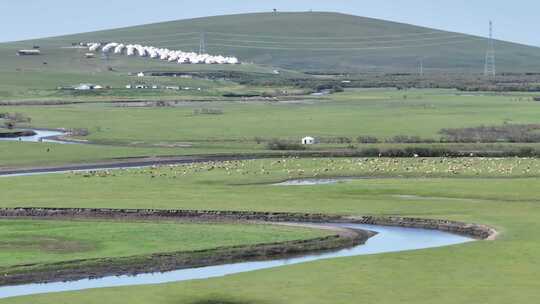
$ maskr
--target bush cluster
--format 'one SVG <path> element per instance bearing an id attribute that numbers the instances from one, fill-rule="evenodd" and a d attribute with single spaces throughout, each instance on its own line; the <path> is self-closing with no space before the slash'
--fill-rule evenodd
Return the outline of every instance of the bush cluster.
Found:
<path id="1" fill-rule="evenodd" d="M 284 140 L 274 139 L 267 143 L 267 148 L 270 150 L 274 150 L 285 151 L 289 150 L 294 151 L 299 151 L 307 149 L 304 145 L 294 142 Z"/>
<path id="2" fill-rule="evenodd" d="M 402 148 L 369 148 L 354 150 L 347 150 L 328 152 L 315 152 L 308 154 L 314 157 L 320 156 L 341 157 L 390 157 L 399 158 L 422 157 L 426 158 L 433 157 L 540 157 L 540 150 L 530 147 L 506 148 L 502 148 L 498 150 L 474 151 L 468 151 L 448 148 L 432 147 L 406 147 Z"/>
<path id="3" fill-rule="evenodd" d="M 445 142 L 468 143 L 473 143 L 477 142 L 482 143 L 507 142 L 514 143 L 533 143 L 540 142 L 540 133 L 534 132 L 540 130 L 540 124 L 506 124 L 501 126 L 483 126 L 468 128 L 444 129 L 439 132 L 443 135 L 441 141 Z"/>
<path id="4" fill-rule="evenodd" d="M 31 123 L 31 118 L 21 113 L 10 113 L 4 112 L 6 113 L 0 113 L 0 119 L 6 120 L 4 122 L 4 126 L 9 129 L 11 129 L 15 128 L 18 123 Z"/>

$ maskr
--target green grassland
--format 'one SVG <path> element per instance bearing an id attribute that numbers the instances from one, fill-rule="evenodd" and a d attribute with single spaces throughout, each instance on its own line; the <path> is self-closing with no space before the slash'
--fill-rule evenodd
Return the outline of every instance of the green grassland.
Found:
<path id="1" fill-rule="evenodd" d="M 28 70 L 13 72 L 3 72 L 0 66 L 0 97 L 4 103 L 10 103 L 31 102 L 37 104 L 44 103 L 103 102 L 141 100 L 145 101 L 160 100 L 204 100 L 223 99 L 222 95 L 230 92 L 247 93 L 261 91 L 273 92 L 272 89 L 242 86 L 230 81 L 165 77 L 153 77 L 149 76 L 142 79 L 135 76 L 129 76 L 127 72 L 94 72 L 82 70 L 78 72 L 63 72 L 59 69 L 42 70 L 38 71 Z M 76 86 L 82 83 L 91 83 L 113 88 L 86 92 L 67 90 L 61 90 L 57 88 Z M 168 87 L 179 87 L 183 90 L 159 89 L 124 89 L 128 85 L 134 85 L 141 84 L 151 87 L 155 85 L 161 88 Z"/>
<path id="2" fill-rule="evenodd" d="M 75 69 L 80 66 L 92 69 L 98 68 L 94 62 L 81 59 L 84 51 L 66 48 L 76 41 L 110 41 L 127 42 L 194 51 L 198 50 L 200 33 L 206 31 L 208 51 L 212 53 L 238 56 L 243 61 L 289 68 L 297 70 L 334 71 L 417 71 L 419 57 L 424 57 L 425 70 L 442 71 L 482 72 L 487 42 L 485 38 L 443 31 L 374 19 L 342 14 L 318 12 L 300 12 L 296 13 L 264 13 L 221 16 L 175 21 L 103 31 L 6 44 L 0 46 L 8 54 L 13 54 L 17 48 L 28 48 L 35 44 L 40 45 L 44 54 L 51 54 L 51 63 L 58 68 Z M 500 72 L 525 71 L 536 71 L 540 66 L 540 50 L 536 48 L 497 40 L 497 62 Z M 146 67 L 147 62 L 122 58 L 114 58 L 113 67 Z M 152 67 L 171 66 L 165 63 L 152 63 Z M 78 57 L 73 56 L 74 51 L 80 53 Z M 52 60 L 57 55 L 58 61 Z"/>
<path id="3" fill-rule="evenodd" d="M 18 123 L 15 128 L 47 128 L 86 129 L 90 134 L 80 138 L 93 144 L 69 145 L 0 141 L 0 169 L 107 161 L 130 157 L 174 156 L 216 153 L 247 153 L 268 152 L 267 142 L 274 139 L 299 143 L 302 136 L 322 138 L 351 138 L 354 142 L 342 144 L 325 143 L 308 147 L 307 151 L 355 151 L 376 147 L 407 147 L 383 141 L 402 134 L 436 141 L 441 138 L 440 129 L 538 123 L 540 104 L 535 93 L 465 93 L 455 90 L 350 89 L 329 96 L 282 99 L 224 98 L 224 93 L 274 93 L 285 89 L 298 94 L 309 92 L 293 85 L 292 78 L 326 79 L 301 72 L 403 73 L 416 72 L 419 58 L 423 58 L 425 70 L 432 73 L 481 73 L 487 42 L 482 38 L 343 14 L 308 12 L 304 13 L 250 14 L 193 19 L 67 36 L 0 44 L 0 103 L 0 112 L 32 118 L 29 123 Z M 417 158 L 275 159 L 156 167 L 152 168 L 0 178 L 0 207 L 148 208 L 312 212 L 365 215 L 393 215 L 448 219 L 492 225 L 501 233 L 496 241 L 408 252 L 335 259 L 211 279 L 159 285 L 103 289 L 6 299 L 1 303 L 186 303 L 190 304 L 305 303 L 539 303 L 540 212 L 539 208 L 540 160 L 533 158 Z M 203 249 L 223 246 L 302 239 L 320 235 L 321 231 L 257 225 L 156 223 L 142 222 L 0 220 L 0 268 L 27 263 L 46 263 L 78 259 L 142 255 L 156 252 Z M 106 40 L 196 50 L 200 32 L 206 32 L 209 52 L 236 55 L 248 65 L 177 65 L 154 60 L 112 55 L 109 60 L 84 58 L 85 49 L 71 48 L 72 43 Z M 540 48 L 496 41 L 498 68 L 501 72 L 534 72 L 540 68 Z M 237 72 L 247 77 L 277 77 L 279 85 L 247 84 L 221 79 L 128 76 L 141 71 L 200 72 Z M 417 147 L 449 147 L 469 151 L 496 151 L 514 146 L 540 148 L 540 143 L 412 144 Z M 288 187 L 271 185 L 291 178 L 362 177 L 329 185 Z M 198 88 L 202 90 L 126 90 L 125 85 L 141 81 L 147 84 Z M 85 93 L 55 89 L 81 83 L 97 83 L 114 89 Z M 17 57 L 16 50 L 39 45 L 43 55 Z M 355 140 L 362 135 L 380 138 L 380 144 L 360 144 Z M 171 103 L 160 106 L 147 102 L 166 101 Z M 282 74 L 273 74 L 276 65 Z"/>
<path id="4" fill-rule="evenodd" d="M 373 147 L 390 148 L 411 146 L 404 144 L 387 144 L 384 140 L 399 135 L 418 136 L 424 139 L 438 140 L 441 136 L 440 129 L 514 124 L 536 124 L 540 113 L 540 104 L 532 99 L 535 95 L 526 93 L 481 93 L 467 94 L 454 90 L 438 90 L 353 89 L 327 97 L 290 102 L 231 101 L 227 102 L 183 102 L 170 107 L 140 106 L 96 103 L 47 106 L 5 106 L 0 109 L 2 113 L 19 113 L 31 118 L 31 124 L 21 123 L 16 127 L 87 129 L 90 135 L 80 138 L 100 145 L 70 145 L 0 142 L 0 167 L 25 166 L 88 162 L 135 156 L 156 156 L 189 155 L 214 153 L 267 152 L 267 142 L 273 139 L 287 140 L 298 143 L 303 136 L 314 136 L 320 138 L 346 137 L 352 139 L 352 144 L 322 144 L 311 147 L 307 150 L 363 149 Z M 520 146 L 538 148 L 538 143 L 494 143 L 490 144 L 413 144 L 419 147 L 436 147 L 457 149 L 466 151 L 499 150 Z M 358 136 L 371 136 L 379 138 L 383 143 L 373 145 L 356 143 Z M 201 115 L 196 112 L 202 109 L 215 109 L 221 111 L 221 115 Z"/>
<path id="5" fill-rule="evenodd" d="M 268 77 L 274 81 L 281 80 L 318 78 L 304 73 L 326 73 L 331 72 L 367 75 L 371 73 L 417 73 L 419 60 L 423 58 L 425 72 L 437 75 L 477 75 L 482 73 L 487 42 L 485 38 L 362 17 L 333 13 L 313 12 L 309 13 L 249 14 L 212 17 L 175 21 L 88 33 L 0 44 L 0 99 L 4 102 L 71 102 L 125 100 L 144 98 L 150 100 L 178 100 L 217 99 L 225 93 L 270 92 L 290 89 L 288 85 L 267 88 L 263 85 L 244 86 L 226 81 L 192 80 L 163 77 L 142 79 L 148 85 L 202 88 L 202 91 L 122 90 L 126 85 L 142 80 L 128 76 L 143 71 L 195 72 L 199 73 L 228 72 L 243 73 L 246 78 Z M 98 54 L 97 58 L 85 58 L 86 49 L 72 46 L 73 43 L 97 41 L 114 41 L 150 45 L 188 51 L 198 51 L 200 32 L 206 32 L 209 53 L 236 56 L 245 64 L 237 65 L 181 65 L 151 59 L 112 55 L 107 60 Z M 540 48 L 500 41 L 496 41 L 498 72 L 536 72 L 540 67 Z M 73 86 L 81 83 L 92 83 L 114 88 L 98 92 L 80 94 L 56 89 L 61 86 Z M 39 45 L 42 56 L 16 56 L 17 50 L 31 48 Z M 275 68 L 281 72 L 274 76 Z"/>
<path id="6" fill-rule="evenodd" d="M 2 303 L 96 303 L 105 301 L 111 303 L 272 303 L 433 303 L 434 299 L 440 303 L 529 303 L 538 301 L 538 264 L 535 257 L 540 253 L 538 236 L 540 232 L 538 202 L 538 187 L 540 172 L 540 161 L 536 159 L 321 159 L 287 159 L 174 166 L 114 171 L 91 174 L 77 173 L 0 179 L 2 207 L 25 206 L 201 209 L 319 212 L 366 215 L 395 215 L 450 219 L 492 225 L 501 233 L 497 241 L 486 241 L 448 247 L 399 253 L 335 259 L 242 274 L 213 279 L 139 287 L 114 288 L 6 299 Z M 290 178 L 352 175 L 373 177 L 330 185 L 286 187 L 266 184 Z"/>
<path id="7" fill-rule="evenodd" d="M 31 167 L 39 167 L 59 165 L 107 162 L 116 162 L 130 158 L 143 157 L 147 158 L 158 157 L 203 155 L 215 153 L 218 154 L 248 154 L 256 149 L 261 152 L 266 152 L 258 149 L 261 148 L 254 144 L 240 144 L 230 145 L 226 143 L 208 144 L 202 144 L 195 147 L 178 148 L 156 147 L 118 146 L 96 145 L 81 145 L 73 144 L 65 145 L 50 143 L 1 142 L 0 143 L 0 169 Z"/>
<path id="8" fill-rule="evenodd" d="M 294 103 L 266 102 L 224 102 L 208 104 L 187 103 L 174 107 L 122 107 L 100 104 L 41 107 L 28 106 L 2 107 L 2 112 L 19 112 L 31 117 L 33 126 L 51 128 L 87 128 L 91 133 L 86 139 L 98 142 L 117 142 L 122 143 L 139 142 L 154 143 L 158 142 L 239 141 L 255 142 L 254 137 L 266 139 L 278 138 L 299 140 L 303 136 L 309 135 L 319 137 L 356 137 L 369 135 L 384 138 L 399 135 L 417 136 L 436 139 L 441 136 L 437 133 L 444 128 L 471 127 L 483 125 L 501 125 L 505 123 L 536 123 L 540 107 L 540 103 L 532 101 L 532 95 L 518 94 L 485 94 L 463 95 L 453 90 L 416 90 L 402 91 L 388 89 L 384 90 L 353 90 L 323 98 Z M 195 115 L 193 111 L 204 107 L 221 109 L 224 115 Z"/>
<path id="9" fill-rule="evenodd" d="M 419 199 L 418 205 L 406 214 L 429 214 L 429 198 L 443 191 L 450 193 L 447 197 L 468 206 L 467 198 L 488 199 L 497 200 L 498 196 L 514 187 L 516 191 L 505 195 L 506 199 L 513 196 L 535 201 L 535 192 L 517 190 L 535 186 L 540 175 L 540 163 L 537 159 L 441 158 L 417 159 L 366 158 L 356 159 L 302 159 L 286 158 L 275 160 L 232 162 L 170 166 L 148 169 L 133 169 L 105 171 L 91 174 L 81 173 L 47 175 L 43 176 L 2 178 L 0 184 L 3 190 L 0 197 L 3 207 L 31 206 L 36 207 L 139 208 L 236 210 L 318 212 L 354 212 L 356 200 L 340 199 L 347 193 L 356 194 L 355 187 L 367 197 L 375 198 L 385 192 L 389 198 L 400 195 L 419 194 L 427 199 Z M 337 186 L 305 187 L 277 187 L 267 185 L 280 181 L 305 177 L 329 177 L 333 176 L 354 176 L 375 178 Z M 417 189 L 405 190 L 406 187 L 390 186 L 396 182 L 388 178 L 401 178 L 406 185 L 417 184 Z M 458 193 L 442 186 L 445 182 L 462 184 Z M 24 191 L 26 183 L 32 184 L 33 191 Z M 487 185 L 497 185 L 501 188 L 482 188 L 483 183 Z M 385 205 L 383 200 L 375 206 L 379 210 Z M 290 200 L 296 200 L 296 196 L 303 197 L 292 205 Z M 340 208 L 334 209 L 339 202 Z"/>
<path id="10" fill-rule="evenodd" d="M 286 227 L 267 225 L 211 224 L 178 223 L 172 222 L 157 223 L 149 222 L 68 221 L 0 220 L 0 268 L 6 269 L 10 266 L 30 264 L 44 264 L 65 261 L 89 259 L 122 257 L 182 251 L 192 251 L 239 245 L 249 245 L 315 238 L 324 235 L 324 232 L 302 228 L 296 229 Z"/>
<path id="11" fill-rule="evenodd" d="M 232 71 L 257 75 L 272 75 L 272 68 L 255 65 L 179 65 L 161 62 L 157 60 L 114 56 L 109 60 L 104 60 L 100 58 L 90 59 L 84 59 L 85 50 L 66 48 L 64 42 L 57 42 L 53 41 L 39 41 L 43 55 L 37 56 L 16 56 L 16 50 L 24 47 L 25 43 L 7 44 L 0 44 L 0 98 L 4 103 L 11 102 L 32 102 L 36 103 L 53 102 L 71 102 L 129 100 L 192 100 L 217 98 L 228 92 L 247 93 L 257 89 L 263 92 L 264 88 L 242 86 L 232 82 L 223 80 L 209 80 L 201 78 L 159 77 L 148 77 L 140 78 L 133 76 L 142 71 L 170 71 L 179 73 Z M 77 92 L 69 90 L 58 90 L 59 87 L 67 87 L 76 86 L 82 83 L 90 83 L 113 88 L 111 89 L 88 92 Z M 162 87 L 172 86 L 187 87 L 192 90 L 186 90 L 124 89 L 129 84 L 133 85 L 140 84 Z M 284 70 L 280 77 L 288 77 L 302 74 Z"/>

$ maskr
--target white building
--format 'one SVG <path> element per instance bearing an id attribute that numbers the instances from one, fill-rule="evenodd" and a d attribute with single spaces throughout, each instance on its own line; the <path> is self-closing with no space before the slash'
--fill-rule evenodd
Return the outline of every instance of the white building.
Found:
<path id="1" fill-rule="evenodd" d="M 80 84 L 74 87 L 75 90 L 82 91 L 96 90 L 100 89 L 104 89 L 105 88 L 101 85 L 92 84 L 88 83 L 82 83 L 84 84 Z"/>
<path id="2" fill-rule="evenodd" d="M 307 136 L 309 137 L 306 137 L 302 138 L 302 144 L 305 145 L 314 145 L 315 143 L 315 138 L 311 137 Z"/>
<path id="3" fill-rule="evenodd" d="M 38 49 L 33 49 L 29 50 L 21 50 L 17 51 L 17 55 L 20 56 L 28 56 L 37 55 L 41 55 L 41 51 Z"/>
<path id="4" fill-rule="evenodd" d="M 94 89 L 94 85 L 90 84 L 81 84 L 79 85 L 74 88 L 75 90 L 84 91 L 92 90 Z"/>

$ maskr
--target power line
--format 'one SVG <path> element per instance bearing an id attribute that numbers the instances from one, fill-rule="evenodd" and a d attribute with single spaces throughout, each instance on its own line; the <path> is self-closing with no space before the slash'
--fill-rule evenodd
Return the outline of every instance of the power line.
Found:
<path id="1" fill-rule="evenodd" d="M 331 42 L 327 41 L 314 41 L 310 42 L 304 41 L 292 41 L 288 42 L 272 41 L 242 40 L 235 39 L 217 38 L 212 38 L 212 41 L 216 41 L 235 42 L 247 44 L 271 44 L 284 45 L 282 44 L 291 45 L 296 45 L 300 46 L 305 45 L 329 45 L 329 44 L 338 46 L 341 45 L 349 46 L 353 45 L 380 44 L 385 44 L 411 42 L 435 41 L 440 40 L 463 39 L 465 35 L 454 35 L 452 36 L 445 36 L 424 38 L 408 39 L 387 40 L 383 40 L 375 41 L 377 40 L 359 42 L 349 41 L 335 41 Z M 160 43 L 164 43 L 164 41 L 159 41 Z"/>
<path id="2" fill-rule="evenodd" d="M 336 48 L 315 48 L 293 47 L 277 47 L 271 46 L 237 45 L 229 44 L 213 43 L 210 45 L 217 47 L 225 47 L 234 49 L 237 48 L 253 49 L 276 50 L 281 50 L 304 51 L 351 51 L 374 50 L 397 49 L 415 48 L 430 47 L 438 46 L 451 45 L 464 44 L 483 40 L 486 38 L 473 38 L 475 37 L 464 40 L 460 40 L 437 43 L 416 44 L 406 45 L 386 46 L 364 47 L 358 47 L 346 48 L 342 47 Z"/>
<path id="3" fill-rule="evenodd" d="M 232 43 L 230 42 L 245 44 L 261 44 L 263 47 L 265 44 L 273 45 L 295 47 L 311 46 L 315 47 L 320 46 L 328 46 L 330 45 L 338 47 L 344 46 L 345 47 L 353 47 L 368 46 L 376 44 L 392 44 L 408 42 L 424 42 L 429 41 L 463 39 L 464 35 L 458 35 L 454 36 L 424 38 L 419 39 L 399 40 L 376 41 L 356 42 L 304 42 L 286 42 L 264 41 L 242 40 L 219 38 L 211 38 L 212 42 L 225 43 Z M 145 41 L 138 40 L 137 43 L 156 44 L 165 45 L 169 43 L 182 43 L 200 41 L 200 35 L 199 37 L 177 40 L 143 40 Z M 206 35 L 206 39 L 208 42 L 208 35 Z"/>
<path id="4" fill-rule="evenodd" d="M 484 75 L 488 77 L 490 76 L 492 77 L 496 75 L 496 62 L 495 45 L 493 37 L 493 24 L 491 20 L 489 23 L 489 33 L 488 48 L 486 52 L 485 63 L 484 71 Z"/>
<path id="5" fill-rule="evenodd" d="M 235 33 L 213 32 L 207 32 L 208 34 L 226 36 L 246 37 L 253 38 L 259 38 L 268 39 L 266 38 L 275 39 L 288 39 L 297 40 L 301 39 L 312 40 L 337 40 L 344 39 L 348 40 L 355 39 L 362 39 L 385 38 L 399 37 L 416 36 L 420 36 L 449 33 L 450 32 L 436 31 L 429 32 L 401 34 L 377 35 L 378 36 L 319 36 L 315 37 L 311 36 L 286 36 L 268 35 L 246 34 Z"/>
<path id="6" fill-rule="evenodd" d="M 319 36 L 315 37 L 311 36 L 286 36 L 268 35 L 246 34 L 227 32 L 206 32 L 207 35 L 214 35 L 228 37 L 239 37 L 268 39 L 285 40 L 316 40 L 320 41 L 325 40 L 363 40 L 383 38 L 391 38 L 414 37 L 421 36 L 444 35 L 457 35 L 455 33 L 440 31 L 433 31 L 429 32 L 400 34 L 395 34 L 368 36 Z M 164 34 L 157 34 L 145 33 L 145 31 L 141 31 L 141 34 L 134 33 L 131 29 L 127 34 L 120 36 L 123 40 L 146 39 L 151 39 L 169 37 L 199 36 L 201 32 L 180 32 Z M 115 39 L 109 36 L 117 36 L 121 30 L 112 30 L 107 32 L 102 32 L 83 34 L 61 36 L 46 38 L 48 39 L 58 41 L 70 41 L 82 38 L 89 40 L 85 37 L 105 39 Z"/>
<path id="7" fill-rule="evenodd" d="M 118 36 L 117 30 L 112 30 L 111 32 L 103 33 L 94 33 L 71 35 L 61 36 L 46 38 L 42 38 L 57 42 L 79 40 L 83 39 L 86 40 L 124 40 L 147 39 L 169 37 L 178 37 L 193 36 L 195 39 L 201 32 L 191 32 L 164 34 L 156 35 L 149 33 L 138 34 L 132 32 L 128 33 L 130 34 Z M 109 37 L 114 36 L 116 37 Z"/>

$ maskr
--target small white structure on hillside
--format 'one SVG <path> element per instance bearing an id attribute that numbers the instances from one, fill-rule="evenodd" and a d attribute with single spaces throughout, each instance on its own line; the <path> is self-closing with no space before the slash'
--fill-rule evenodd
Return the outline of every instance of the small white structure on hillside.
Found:
<path id="1" fill-rule="evenodd" d="M 86 91 L 93 90 L 103 89 L 103 86 L 99 85 L 91 84 L 87 83 L 89 84 L 80 84 L 74 87 L 74 90 L 82 91 Z"/>
<path id="2" fill-rule="evenodd" d="M 302 138 L 302 144 L 305 145 L 314 145 L 315 143 L 315 138 L 309 136 L 307 137 Z"/>
<path id="3" fill-rule="evenodd" d="M 91 84 L 81 84 L 77 86 L 73 89 L 80 91 L 84 91 L 91 90 L 95 87 Z"/>
<path id="4" fill-rule="evenodd" d="M 21 50 L 17 51 L 17 56 L 28 56 L 37 55 L 41 55 L 41 51 L 38 49 L 32 49 L 30 50 Z"/>

